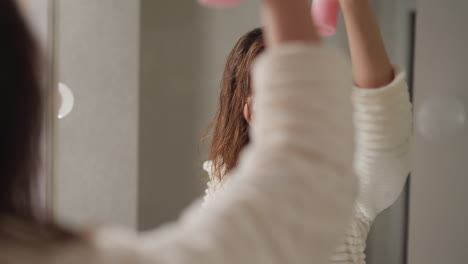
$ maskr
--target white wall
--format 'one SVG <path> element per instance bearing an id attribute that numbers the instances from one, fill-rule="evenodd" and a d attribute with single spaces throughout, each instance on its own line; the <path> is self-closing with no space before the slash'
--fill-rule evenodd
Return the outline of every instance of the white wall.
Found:
<path id="1" fill-rule="evenodd" d="M 468 26 L 466 13 L 468 1 L 450 0 L 445 1 L 431 0 L 419 1 L 416 61 L 415 96 L 415 110 L 416 120 L 413 143 L 413 173 L 411 185 L 409 236 L 408 264 L 466 263 L 468 258 L 468 230 L 466 226 L 468 215 L 467 176 L 468 138 L 467 111 L 468 99 L 468 51 Z"/>
<path id="2" fill-rule="evenodd" d="M 201 195 L 202 175 L 200 168 L 197 109 L 199 95 L 204 93 L 201 83 L 203 64 L 202 49 L 204 40 L 202 10 L 195 1 L 165 1 L 141 0 L 141 24 L 140 81 L 141 79 L 139 114 L 140 121 L 139 146 L 139 197 L 138 221 L 140 229 L 147 229 L 176 218 L 184 207 L 197 196 Z"/>
<path id="3" fill-rule="evenodd" d="M 117 0 L 56 0 L 56 29 L 55 44 L 57 79 L 71 87 L 75 96 L 75 107 L 69 116 L 57 122 L 54 186 L 54 207 L 56 216 L 61 220 L 71 224 L 104 223 L 113 223 L 136 227 L 137 218 L 138 132 L 139 57 L 139 1 Z"/>

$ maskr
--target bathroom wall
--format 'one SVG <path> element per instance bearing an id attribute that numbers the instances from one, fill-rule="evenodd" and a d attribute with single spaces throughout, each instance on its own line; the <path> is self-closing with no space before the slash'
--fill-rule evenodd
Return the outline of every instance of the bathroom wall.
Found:
<path id="1" fill-rule="evenodd" d="M 468 199 L 466 187 L 468 186 L 467 168 L 468 146 L 467 107 L 468 103 L 468 77 L 467 73 L 468 63 L 468 28 L 466 12 L 468 5 L 468 1 L 448 0 L 443 2 L 435 0 L 419 1 L 418 25 L 416 53 L 415 92 L 415 124 L 413 144 L 413 175 L 411 180 L 410 199 L 409 246 L 408 264 L 466 263 L 468 258 L 468 230 L 466 226 L 468 215 Z"/>
<path id="2" fill-rule="evenodd" d="M 54 191 L 53 190 L 54 213 L 60 220 L 73 225 L 82 225 L 86 223 L 114 223 L 136 228 L 137 224 L 138 140 L 139 48 L 140 2 L 124 0 L 56 0 L 55 5 L 55 37 L 56 79 L 70 87 L 75 97 L 75 108 L 66 118 L 57 121 L 57 132 L 55 136 L 55 171 L 53 179 Z"/>
<path id="3" fill-rule="evenodd" d="M 205 90 L 201 83 L 204 60 L 202 53 L 204 41 L 202 10 L 195 1 L 165 1 L 141 0 L 140 30 L 141 34 L 140 66 L 139 127 L 139 168 L 138 219 L 139 229 L 146 229 L 176 218 L 184 207 L 195 197 L 201 195 L 202 174 L 200 170 L 198 118 L 197 113 L 199 104 L 198 100 Z"/>

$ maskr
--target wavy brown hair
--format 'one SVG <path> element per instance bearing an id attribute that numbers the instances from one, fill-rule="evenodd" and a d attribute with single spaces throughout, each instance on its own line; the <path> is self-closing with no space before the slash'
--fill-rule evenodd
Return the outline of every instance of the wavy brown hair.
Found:
<path id="1" fill-rule="evenodd" d="M 212 140 L 209 155 L 209 159 L 213 162 L 212 175 L 213 179 L 221 181 L 226 174 L 236 167 L 241 150 L 249 143 L 249 137 L 248 133 L 249 125 L 243 114 L 244 107 L 248 99 L 252 92 L 251 85 L 251 70 L 252 64 L 256 57 L 265 50 L 265 46 L 262 29 L 257 28 L 242 36 L 238 41 L 228 56 L 221 83 L 219 99 L 219 105 L 217 113 L 210 126 L 212 130 Z"/>
<path id="2" fill-rule="evenodd" d="M 30 190 L 36 185 L 39 162 L 39 144 L 43 109 L 38 67 L 39 57 L 37 46 L 32 34 L 17 5 L 16 1 L 10 0 L 1 0 L 0 5 L 0 35 L 2 40 L 0 44 L 0 87 L 1 91 L 0 116 L 0 213 L 14 215 L 19 217 L 31 219 L 35 217 L 33 201 L 37 199 Z"/>
<path id="3" fill-rule="evenodd" d="M 8 238 L 9 244 L 13 241 L 24 244 L 26 240 L 34 241 L 25 235 L 39 237 L 45 240 L 66 240 L 73 237 L 72 234 L 58 227 L 50 221 L 41 218 L 38 213 L 37 202 L 39 198 L 36 191 L 31 191 L 38 188 L 38 173 L 40 158 L 40 143 L 43 117 L 44 111 L 42 97 L 40 62 L 40 53 L 37 44 L 29 27 L 22 14 L 17 1 L 13 0 L 0 0 L 0 95 L 0 242 Z M 21 231 L 23 235 L 16 235 Z"/>

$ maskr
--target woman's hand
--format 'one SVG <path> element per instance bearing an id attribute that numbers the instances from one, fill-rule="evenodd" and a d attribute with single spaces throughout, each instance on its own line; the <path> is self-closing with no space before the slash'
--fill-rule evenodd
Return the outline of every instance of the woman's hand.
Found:
<path id="1" fill-rule="evenodd" d="M 307 0 L 262 0 L 263 4 L 262 10 L 266 41 L 266 45 L 269 47 L 274 47 L 283 43 L 299 41 L 314 42 L 318 43 L 321 40 L 312 21 L 310 11 L 310 2 Z"/>
<path id="2" fill-rule="evenodd" d="M 389 59 L 379 28 L 376 18 L 369 0 L 340 0 L 345 20 L 348 36 L 352 60 L 354 81 L 357 86 L 363 88 L 378 88 L 389 84 L 394 78 L 394 74 L 393 67 Z"/>

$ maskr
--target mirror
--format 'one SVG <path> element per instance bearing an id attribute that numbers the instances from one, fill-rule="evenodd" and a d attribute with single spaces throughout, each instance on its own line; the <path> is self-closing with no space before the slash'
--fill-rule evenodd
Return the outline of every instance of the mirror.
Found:
<path id="1" fill-rule="evenodd" d="M 176 218 L 190 202 L 203 196 L 208 178 L 202 163 L 207 159 L 208 142 L 200 142 L 216 112 L 220 81 L 227 55 L 241 35 L 259 25 L 258 1 L 247 1 L 234 9 L 214 11 L 202 8 L 194 1 L 55 0 L 53 10 L 53 43 L 48 44 L 53 50 L 55 73 L 54 80 L 69 89 L 74 101 L 73 108 L 64 118 L 55 121 L 52 182 L 54 187 L 48 193 L 54 214 L 58 219 L 73 226 L 94 223 L 116 223 L 140 230 L 146 230 Z M 421 32 L 420 38 L 435 43 L 437 38 L 429 33 L 431 28 L 436 32 L 442 32 L 443 19 L 430 22 L 427 15 L 443 9 L 446 17 L 451 12 L 428 2 L 417 6 L 415 0 L 372 0 L 389 54 L 393 62 L 406 70 L 412 95 L 414 84 L 429 85 L 421 76 L 429 76 L 436 68 L 425 69 L 432 63 L 428 58 L 437 47 L 416 42 L 416 28 Z M 394 206 L 380 215 L 373 225 L 368 242 L 367 263 L 406 263 L 409 249 L 417 251 L 414 240 L 424 233 L 422 228 L 409 239 L 410 229 L 425 211 L 418 211 L 423 205 L 424 191 L 416 187 L 410 202 L 408 187 Z M 336 36 L 326 38 L 326 44 L 347 53 L 348 49 L 344 25 L 341 20 Z M 415 131 L 416 163 L 424 165 L 426 156 L 423 149 L 431 145 L 422 132 Z M 463 91 L 457 90 L 460 108 L 453 108 L 459 118 L 455 130 L 465 130 Z M 425 96 L 433 96 L 427 90 L 419 92 L 419 102 L 424 105 Z M 415 164 L 414 173 L 421 172 L 430 173 Z M 423 116 L 430 120 L 432 106 Z M 422 9 L 425 13 L 417 25 L 418 16 Z M 462 32 L 463 26 L 450 28 Z M 441 57 L 442 65 L 450 64 Z M 423 25 L 441 22 L 431 27 Z M 466 38 L 457 42 L 466 44 Z M 417 96 L 415 109 L 419 110 Z M 444 144 L 437 143 L 436 150 Z M 446 46 L 455 50 L 458 46 Z M 448 120 L 442 115 L 439 120 Z"/>

